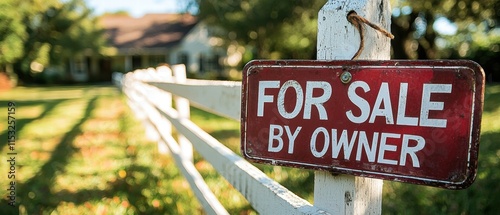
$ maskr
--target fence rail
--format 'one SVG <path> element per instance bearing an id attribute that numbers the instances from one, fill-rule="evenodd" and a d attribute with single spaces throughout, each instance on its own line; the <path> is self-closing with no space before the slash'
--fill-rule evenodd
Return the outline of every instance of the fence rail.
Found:
<path id="1" fill-rule="evenodd" d="M 248 200 L 254 209 L 262 214 L 328 214 L 295 194 L 270 178 L 257 168 L 229 149 L 194 123 L 189 118 L 189 108 L 190 102 L 195 106 L 209 112 L 240 121 L 241 91 L 241 83 L 226 81 L 209 81 L 186 79 L 186 71 L 184 65 L 176 65 L 171 68 L 164 66 L 154 69 L 138 70 L 125 74 L 113 73 L 113 82 L 120 87 L 128 99 L 128 104 L 139 119 L 145 124 L 147 136 L 157 141 L 160 152 L 170 152 L 175 161 L 176 165 L 181 171 L 189 183 L 197 198 L 208 214 L 229 214 L 211 191 L 195 167 L 192 160 L 192 149 L 196 150 L 199 154 L 215 168 L 217 172 L 221 175 Z M 172 125 L 180 135 L 177 140 L 172 137 Z M 175 99 L 175 108 L 171 105 Z"/>

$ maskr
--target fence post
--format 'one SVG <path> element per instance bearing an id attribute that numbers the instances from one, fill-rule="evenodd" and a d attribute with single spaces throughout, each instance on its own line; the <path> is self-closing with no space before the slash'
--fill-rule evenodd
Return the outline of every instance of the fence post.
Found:
<path id="1" fill-rule="evenodd" d="M 176 109 L 178 113 L 179 120 L 186 119 L 190 119 L 190 104 L 188 99 L 175 96 L 175 103 Z M 193 162 L 193 147 L 189 140 L 182 135 L 180 133 L 178 136 L 178 142 L 180 146 L 183 157 L 189 161 Z M 172 68 L 174 74 L 175 82 L 180 83 L 186 82 L 187 77 L 186 74 L 186 67 L 182 63 L 178 65 L 173 65 Z"/>
<path id="2" fill-rule="evenodd" d="M 157 67 L 156 72 L 157 78 L 161 81 L 172 81 L 172 70 L 167 66 L 159 66 L 161 67 Z M 168 92 L 161 90 L 157 89 L 158 93 L 157 94 L 157 101 L 159 101 L 162 106 L 168 107 L 172 107 L 172 94 Z M 162 138 L 158 143 L 158 149 L 160 154 L 169 154 L 169 149 L 167 145 Z M 162 129 L 167 133 L 171 135 L 172 135 L 172 124 L 167 119 L 162 116 L 164 123 L 163 122 L 164 127 Z"/>
<path id="3" fill-rule="evenodd" d="M 359 15 L 387 30 L 390 28 L 391 13 L 390 9 L 389 0 L 329 0 L 320 11 L 318 17 L 318 27 L 317 56 L 318 60 L 348 60 L 352 58 L 359 49 L 361 40 L 359 30 L 346 20 L 349 12 L 354 11 Z M 346 175 L 333 175 L 329 172 L 315 171 L 314 198 L 314 202 L 315 206 L 327 211 L 332 214 L 380 214 L 382 202 L 382 190 L 383 184 L 382 180 L 357 177 Z M 390 40 L 385 36 L 365 25 L 364 28 L 364 48 L 357 59 L 384 60 L 390 59 Z"/>
<path id="4" fill-rule="evenodd" d="M 141 88 L 147 90 L 148 90 L 148 86 L 142 83 L 142 81 L 148 80 L 151 76 L 149 71 L 145 69 L 139 69 L 141 70 L 136 70 L 132 73 L 134 73 L 134 82 L 132 86 L 132 88 L 134 91 L 134 95 L 136 96 L 138 95 L 137 88 Z M 153 125 L 149 120 L 147 116 L 149 114 L 147 113 L 142 113 L 141 119 L 142 119 L 145 129 L 146 136 L 148 140 L 155 141 L 161 140 L 160 139 L 160 137 L 158 133 Z M 143 98 L 137 98 L 144 101 L 146 100 Z"/>

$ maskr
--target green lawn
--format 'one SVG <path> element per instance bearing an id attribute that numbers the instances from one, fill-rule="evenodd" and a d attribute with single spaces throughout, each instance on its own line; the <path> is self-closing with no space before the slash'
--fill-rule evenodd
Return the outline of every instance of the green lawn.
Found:
<path id="1" fill-rule="evenodd" d="M 23 214 L 197 214 L 203 213 L 188 185 L 175 166 L 174 161 L 168 156 L 158 154 L 156 144 L 146 139 L 142 124 L 136 120 L 126 105 L 124 98 L 114 86 L 73 86 L 69 87 L 36 87 L 20 88 L 0 93 L 0 128 L 0 173 L 0 187 L 2 198 L 0 202 L 0 214 L 17 214 L 17 209 Z M 394 182 L 384 182 L 383 214 L 399 214 L 403 211 L 408 214 L 493 214 L 500 210 L 500 187 L 498 183 L 500 179 L 500 85 L 488 85 L 486 90 L 482 129 L 478 175 L 476 182 L 467 190 L 453 191 Z M 195 165 L 202 174 L 215 194 L 231 214 L 251 214 L 255 213 L 243 197 L 218 175 L 208 163 L 195 153 Z M 192 108 L 192 120 L 233 150 L 239 153 L 239 123 Z M 302 197 L 313 203 L 313 171 L 265 165 L 257 165 L 268 175 Z M 7 143 L 7 106 L 9 101 L 16 102 L 16 122 L 17 138 L 15 147 L 16 157 L 17 208 L 9 207 L 6 199 L 9 180 L 7 176 L 9 165 L 6 161 L 9 150 Z"/>
<path id="2" fill-rule="evenodd" d="M 0 108 L 3 112 L 0 116 L 0 144 L 1 154 L 0 171 L 6 174 L 9 167 L 5 160 L 8 149 L 6 145 L 6 127 L 7 101 L 14 101 L 16 105 L 16 128 L 18 136 L 15 147 L 16 153 L 17 204 L 21 214 L 48 214 L 52 212 L 56 214 L 195 214 L 200 212 L 200 207 L 188 186 L 174 166 L 173 160 L 157 153 L 156 144 L 145 139 L 142 125 L 135 120 L 117 89 L 111 86 L 77 86 L 79 87 L 18 88 L 0 94 Z M 11 209 L 5 199 L 0 202 L 0 214 L 17 214 L 17 208 Z M 3 174 L 0 183 L 2 190 L 8 187 L 7 175 Z M 2 196 L 7 196 L 6 192 L 0 192 Z"/>

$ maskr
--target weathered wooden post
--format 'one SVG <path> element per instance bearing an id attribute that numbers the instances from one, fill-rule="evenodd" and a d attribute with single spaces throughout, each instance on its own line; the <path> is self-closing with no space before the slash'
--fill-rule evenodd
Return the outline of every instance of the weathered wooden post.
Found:
<path id="1" fill-rule="evenodd" d="M 353 57 L 359 49 L 360 45 L 365 46 L 359 55 L 358 59 L 370 60 L 385 60 L 390 59 L 390 39 L 374 29 L 367 27 L 364 28 L 364 41 L 362 45 L 359 30 L 355 26 L 348 21 L 347 16 L 350 12 L 354 11 L 360 16 L 381 27 L 388 30 L 390 26 L 391 14 L 389 0 L 329 0 L 319 12 L 318 21 L 318 29 L 317 56 L 318 60 L 347 60 Z M 314 205 L 333 214 L 381 214 L 382 192 L 383 183 L 382 180 L 357 177 L 345 175 L 333 175 L 327 172 L 317 171 L 315 174 L 314 197 Z"/>

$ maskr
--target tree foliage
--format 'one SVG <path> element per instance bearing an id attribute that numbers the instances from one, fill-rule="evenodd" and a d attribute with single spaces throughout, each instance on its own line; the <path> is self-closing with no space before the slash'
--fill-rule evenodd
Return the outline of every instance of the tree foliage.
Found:
<path id="1" fill-rule="evenodd" d="M 0 2 L 0 65 L 4 65 L 12 62 L 23 54 L 22 50 L 23 40 L 26 36 L 23 24 L 21 20 L 21 14 L 18 10 L 14 10 L 21 4 L 20 1 L 12 0 L 4 0 Z"/>
<path id="2" fill-rule="evenodd" d="M 396 38 L 392 41 L 393 59 L 429 59 L 452 58 L 466 58 L 474 60 L 481 64 L 489 76 L 497 75 L 496 81 L 500 81 L 500 66 L 498 60 L 500 56 L 500 39 L 499 21 L 500 1 L 494 0 L 426 0 L 421 1 L 399 0 L 392 0 L 393 14 L 391 29 Z M 187 5 L 192 6 L 194 1 L 198 4 L 200 18 L 211 24 L 218 26 L 226 30 L 226 34 L 220 36 L 229 44 L 236 42 L 251 51 L 246 60 L 253 58 L 296 58 L 315 59 L 317 24 L 317 13 L 326 0 L 314 1 L 297 0 L 287 1 L 247 0 L 189 0 Z M 453 32 L 442 31 L 442 22 L 448 22 L 448 25 L 457 29 Z"/>
<path id="3" fill-rule="evenodd" d="M 218 26 L 226 30 L 221 37 L 225 39 L 227 43 L 232 43 L 236 42 L 250 49 L 251 58 L 314 58 L 315 54 L 316 35 L 317 27 L 317 13 L 321 7 L 327 1 L 311 1 L 303 0 L 281 1 L 255 0 L 243 0 L 239 1 L 229 0 L 218 1 L 212 0 L 198 1 L 200 18 L 211 24 Z"/>
<path id="4" fill-rule="evenodd" d="M 421 1 L 399 0 L 392 1 L 393 9 L 393 16 L 391 29 L 395 37 L 392 44 L 393 50 L 393 57 L 397 59 L 426 59 L 449 58 L 465 58 L 474 60 L 482 65 L 490 79 L 496 78 L 496 81 L 500 81 L 500 64 L 497 59 L 500 59 L 500 2 L 496 0 L 429 0 Z M 449 27 L 456 28 L 451 32 L 447 32 L 443 27 Z M 448 26 L 438 25 L 446 21 Z"/>
<path id="5" fill-rule="evenodd" d="M 91 12 L 86 6 L 84 0 L 71 0 L 67 1 L 53 0 L 37 0 L 23 1 L 7 0 L 0 3 L 0 51 L 2 55 L 0 58 L 0 68 L 10 64 L 14 65 L 14 70 L 21 81 L 29 82 L 32 81 L 31 66 L 33 62 L 44 67 L 52 65 L 60 65 L 68 60 L 69 58 L 88 50 L 94 50 L 98 52 L 105 42 L 101 35 L 103 31 L 98 27 L 96 18 L 91 16 Z"/>

